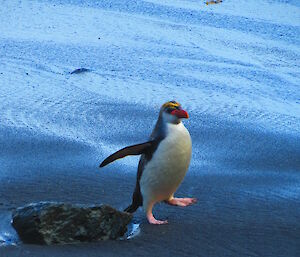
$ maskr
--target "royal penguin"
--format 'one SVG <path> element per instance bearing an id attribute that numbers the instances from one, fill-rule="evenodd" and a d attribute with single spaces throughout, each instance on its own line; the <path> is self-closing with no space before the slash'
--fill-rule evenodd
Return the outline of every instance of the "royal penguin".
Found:
<path id="1" fill-rule="evenodd" d="M 116 152 L 105 159 L 100 165 L 101 168 L 118 159 L 131 155 L 141 155 L 138 166 L 135 189 L 132 198 L 132 203 L 124 211 L 131 213 L 135 212 L 142 205 L 150 224 L 166 224 L 167 220 L 162 221 L 155 218 L 152 212 L 153 207 L 156 203 L 164 201 L 166 203 L 177 206 L 187 206 L 195 203 L 197 198 L 175 198 L 174 194 L 186 175 L 191 160 L 192 144 L 190 134 L 182 122 L 182 119 L 190 118 L 188 114 L 177 101 L 169 101 L 162 105 L 160 110 L 158 119 L 148 141 L 143 143 L 126 147 Z"/>

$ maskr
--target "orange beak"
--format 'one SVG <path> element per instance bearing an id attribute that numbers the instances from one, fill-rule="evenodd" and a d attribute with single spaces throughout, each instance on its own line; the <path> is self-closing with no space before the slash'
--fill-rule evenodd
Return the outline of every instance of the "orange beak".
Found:
<path id="1" fill-rule="evenodd" d="M 176 109 L 172 111 L 171 114 L 172 115 L 174 115 L 178 118 L 185 118 L 185 119 L 189 118 L 189 117 L 188 113 L 184 110 L 180 109 L 182 110 L 178 110 Z"/>

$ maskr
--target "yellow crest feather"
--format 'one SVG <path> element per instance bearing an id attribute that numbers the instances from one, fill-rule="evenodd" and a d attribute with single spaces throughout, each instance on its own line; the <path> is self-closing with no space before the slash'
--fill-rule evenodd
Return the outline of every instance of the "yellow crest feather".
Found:
<path id="1" fill-rule="evenodd" d="M 162 107 L 165 108 L 173 107 L 177 107 L 181 105 L 177 102 L 172 101 L 168 101 L 170 102 L 166 102 L 165 105 L 164 103 Z"/>

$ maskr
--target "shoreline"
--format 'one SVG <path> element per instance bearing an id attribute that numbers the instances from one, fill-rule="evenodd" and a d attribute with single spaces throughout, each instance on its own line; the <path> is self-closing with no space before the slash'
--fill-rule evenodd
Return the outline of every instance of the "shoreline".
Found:
<path id="1" fill-rule="evenodd" d="M 295 174 L 290 177 L 288 171 L 283 174 L 269 172 L 267 176 L 252 174 L 244 175 L 232 173 L 200 176 L 189 174 L 178 191 L 177 196 L 190 196 L 197 197 L 198 201 L 196 205 L 184 208 L 170 206 L 162 203 L 155 206 L 154 213 L 158 218 L 165 218 L 169 219 L 169 224 L 164 226 L 155 226 L 147 224 L 145 216 L 141 209 L 134 215 L 134 222 L 140 224 L 140 234 L 131 239 L 123 241 L 109 241 L 87 244 L 52 246 L 23 245 L 0 247 L 1 256 L 66 256 L 78 256 L 83 255 L 96 256 L 100 253 L 110 256 L 120 255 L 131 256 L 133 252 L 147 256 L 158 254 L 180 256 L 189 256 L 198 252 L 200 256 L 231 256 L 238 253 L 239 256 L 296 256 L 300 238 L 296 235 L 300 228 L 298 221 L 300 216 L 300 208 L 297 195 L 300 189 L 290 190 L 294 198 L 289 194 L 282 194 L 276 189 L 286 188 L 293 183 L 299 183 L 300 178 L 295 182 Z M 64 190 L 52 192 L 44 191 L 34 192 L 33 186 L 26 185 L 27 190 L 31 190 L 31 196 L 22 194 L 22 190 L 13 192 L 18 200 L 17 205 L 31 201 L 47 200 L 56 195 L 56 199 L 64 202 L 89 203 L 97 200 L 122 210 L 129 203 L 135 176 L 122 177 L 119 171 L 112 175 L 104 175 L 97 190 L 97 183 L 91 183 L 81 180 L 73 183 L 73 187 L 68 193 Z M 0 227 L 7 226 L 2 220 Z M 73 193 L 74 197 L 70 198 L 69 192 Z M 1 207 L 1 213 L 6 208 Z M 171 248 L 163 247 L 167 245 Z"/>

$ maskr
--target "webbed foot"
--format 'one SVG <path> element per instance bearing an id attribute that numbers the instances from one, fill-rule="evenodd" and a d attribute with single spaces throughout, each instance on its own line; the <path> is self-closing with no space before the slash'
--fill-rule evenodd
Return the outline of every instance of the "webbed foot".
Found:
<path id="1" fill-rule="evenodd" d="M 180 206 L 184 207 L 187 206 L 191 205 L 197 202 L 197 199 L 195 198 L 172 198 L 166 201 L 165 202 L 171 205 Z"/>
<path id="2" fill-rule="evenodd" d="M 149 223 L 152 224 L 157 225 L 166 224 L 169 222 L 166 220 L 163 221 L 155 219 L 152 213 L 148 213 L 150 214 L 147 214 L 147 218 Z"/>

